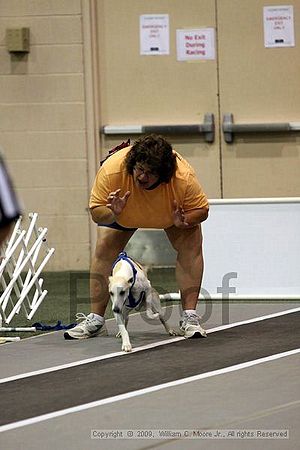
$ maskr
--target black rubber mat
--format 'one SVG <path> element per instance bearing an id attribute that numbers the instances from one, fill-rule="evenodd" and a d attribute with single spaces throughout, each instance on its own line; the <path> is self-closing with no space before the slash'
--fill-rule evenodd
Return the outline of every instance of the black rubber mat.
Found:
<path id="1" fill-rule="evenodd" d="M 1 384 L 0 389 L 1 406 L 0 425 L 6 424 L 67 408 L 152 386 L 211 371 L 298 348 L 300 341 L 300 312 L 290 314 L 209 334 L 208 338 L 181 341 L 163 346 L 130 354 L 57 371 L 47 374 L 43 374 Z"/>

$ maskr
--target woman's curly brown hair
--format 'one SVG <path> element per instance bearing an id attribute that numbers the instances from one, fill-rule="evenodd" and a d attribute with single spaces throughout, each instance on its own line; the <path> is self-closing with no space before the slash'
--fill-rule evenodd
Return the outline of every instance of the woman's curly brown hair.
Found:
<path id="1" fill-rule="evenodd" d="M 158 175 L 160 182 L 168 183 L 176 170 L 176 155 L 172 152 L 172 147 L 163 137 L 152 134 L 138 139 L 134 144 L 126 156 L 125 165 L 128 173 L 132 175 L 133 174 L 133 170 L 137 163 L 146 164 L 151 172 Z"/>

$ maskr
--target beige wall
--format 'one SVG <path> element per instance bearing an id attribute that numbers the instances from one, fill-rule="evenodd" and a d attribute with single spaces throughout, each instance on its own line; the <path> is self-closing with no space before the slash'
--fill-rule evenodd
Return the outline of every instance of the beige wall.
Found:
<path id="1" fill-rule="evenodd" d="M 288 136 L 236 136 L 234 144 L 226 144 L 221 130 L 223 113 L 231 111 L 238 122 L 275 122 L 283 120 L 271 107 L 265 108 L 265 114 L 260 116 L 263 105 L 274 105 L 260 95 L 247 97 L 249 92 L 254 92 L 251 83 L 265 79 L 265 55 L 269 57 L 267 67 L 272 69 L 266 83 L 273 100 L 282 113 L 285 121 L 298 121 L 299 89 L 297 70 L 300 62 L 297 47 L 290 49 L 264 49 L 261 35 L 242 40 L 244 21 L 261 27 L 263 0 L 218 0 L 187 0 L 183 11 L 181 0 L 17 0 L 0 0 L 0 140 L 18 191 L 25 206 L 25 213 L 36 212 L 40 215 L 40 225 L 49 228 L 49 245 L 56 247 L 56 253 L 47 266 L 47 270 L 87 270 L 95 243 L 95 227 L 92 223 L 87 210 L 89 194 L 100 156 L 104 156 L 109 148 L 129 136 L 101 136 L 101 150 L 99 140 L 99 127 L 108 124 L 181 123 L 199 123 L 206 112 L 214 112 L 216 124 L 216 136 L 214 144 L 207 144 L 203 139 L 180 137 L 172 138 L 171 142 L 194 166 L 209 197 L 294 196 L 299 195 L 299 133 Z M 197 64 L 177 63 L 175 48 L 175 28 L 211 26 L 217 27 L 219 56 L 216 60 Z M 138 20 L 140 13 L 170 13 L 171 23 L 171 54 L 166 57 L 140 57 L 138 46 Z M 22 57 L 11 56 L 5 48 L 5 30 L 12 27 L 29 27 L 31 40 L 30 53 Z M 288 74 L 294 74 L 293 84 L 281 83 L 285 98 L 284 106 L 281 98 L 274 100 L 278 83 L 271 87 L 272 74 L 276 73 L 277 80 L 283 81 L 289 64 Z M 246 68 L 249 63 L 248 53 L 252 55 L 251 62 L 257 80 L 252 76 L 247 78 L 250 87 L 246 89 L 243 82 L 242 55 Z M 299 21 L 299 5 L 295 3 L 295 30 Z M 286 61 L 278 70 L 278 55 Z M 232 21 L 232 11 L 240 20 Z M 239 103 L 240 91 L 246 98 Z M 127 3 L 131 6 L 124 16 Z M 162 104 L 157 113 L 157 101 Z M 254 105 L 248 112 L 245 107 Z M 249 53 L 254 45 L 255 53 Z M 189 86 L 187 92 L 182 86 Z"/>
<path id="2" fill-rule="evenodd" d="M 39 213 L 39 224 L 48 228 L 48 240 L 50 245 L 56 247 L 56 253 L 47 266 L 48 270 L 88 269 L 90 256 L 90 221 L 87 209 L 89 190 L 89 167 L 87 147 L 92 146 L 91 151 L 94 152 L 94 141 L 87 136 L 91 125 L 87 111 L 87 94 L 86 89 L 89 73 L 84 66 L 86 45 L 83 41 L 84 9 L 89 6 L 89 2 L 84 0 L 37 0 L 0 0 L 0 141 L 18 192 L 25 206 L 25 214 L 31 211 Z M 30 53 L 22 57 L 11 56 L 5 48 L 5 29 L 19 27 L 30 27 Z"/>

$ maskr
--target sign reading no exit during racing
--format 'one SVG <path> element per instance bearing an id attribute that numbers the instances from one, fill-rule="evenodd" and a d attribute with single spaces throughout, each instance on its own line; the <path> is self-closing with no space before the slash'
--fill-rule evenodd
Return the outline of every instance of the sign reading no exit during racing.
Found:
<path id="1" fill-rule="evenodd" d="M 201 29 L 178 29 L 176 33 L 177 41 L 177 61 L 202 60 L 211 60 L 215 59 L 215 34 L 213 28 L 203 28 Z"/>

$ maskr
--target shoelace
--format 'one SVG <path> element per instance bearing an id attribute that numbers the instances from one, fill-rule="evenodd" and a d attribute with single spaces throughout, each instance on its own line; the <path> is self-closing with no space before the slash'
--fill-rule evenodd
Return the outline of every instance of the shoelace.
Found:
<path id="1" fill-rule="evenodd" d="M 81 321 L 86 320 L 88 324 L 89 323 L 92 322 L 93 319 L 92 319 L 84 314 L 85 313 L 77 313 L 76 315 L 76 319 L 77 321 Z"/>
<path id="2" fill-rule="evenodd" d="M 192 314 L 185 315 L 183 319 L 184 322 L 188 322 L 193 325 L 199 325 L 200 323 L 201 316 L 200 316 L 196 313 L 190 313 Z"/>

